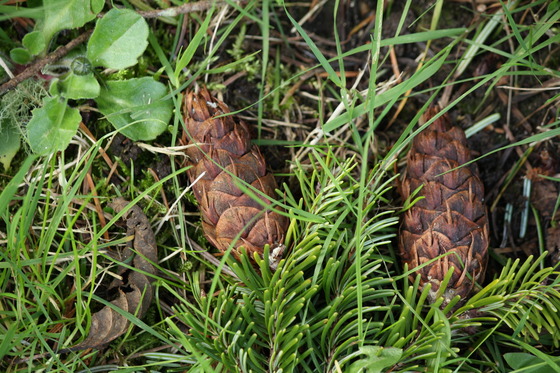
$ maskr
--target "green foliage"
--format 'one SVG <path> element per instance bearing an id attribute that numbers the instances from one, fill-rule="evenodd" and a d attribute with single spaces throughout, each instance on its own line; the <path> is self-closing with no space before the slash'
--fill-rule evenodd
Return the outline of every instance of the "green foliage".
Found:
<path id="1" fill-rule="evenodd" d="M 70 71 L 66 76 L 59 81 L 53 81 L 49 90 L 51 95 L 56 96 L 62 96 L 66 98 L 75 100 L 97 98 L 100 94 L 100 85 L 92 72 L 84 75 L 77 74 L 73 71 Z"/>
<path id="2" fill-rule="evenodd" d="M 543 334 L 549 335 L 552 345 L 557 349 L 560 345 L 560 336 L 557 331 L 557 327 L 560 323 L 560 317 L 557 311 L 560 307 L 560 273 L 551 267 L 544 267 L 545 254 L 536 259 L 531 257 L 522 265 L 519 260 L 509 262 L 503 269 L 498 279 L 497 278 L 469 300 L 466 305 L 456 312 L 465 312 L 470 308 L 479 310 L 479 312 L 494 316 L 514 331 L 513 337 L 522 338 L 526 341 L 534 340 L 538 342 Z M 548 344 L 544 339 L 542 343 Z"/>
<path id="3" fill-rule="evenodd" d="M 22 43 L 26 48 L 29 57 L 39 54 L 42 51 L 46 49 L 47 45 L 45 39 L 40 31 L 33 31 L 24 36 Z M 20 53 L 19 57 L 22 59 L 24 58 L 24 55 Z"/>
<path id="4" fill-rule="evenodd" d="M 179 80 L 180 72 L 188 66 L 192 59 L 197 49 L 206 35 L 213 13 L 213 9 L 209 12 L 208 12 L 201 26 L 194 36 L 192 41 L 182 53 L 178 57 L 175 68 L 174 73 L 171 74 L 171 80 L 174 86 L 179 87 Z"/>
<path id="5" fill-rule="evenodd" d="M 148 44 L 147 40 L 149 31 L 146 21 L 134 11 L 128 10 L 112 9 L 103 18 L 99 20 L 93 33 L 88 43 L 88 47 L 86 55 L 88 60 L 95 66 L 102 66 L 114 69 L 124 69 L 134 65 L 138 62 L 138 58 L 144 51 Z"/>
<path id="6" fill-rule="evenodd" d="M 373 343 L 391 306 L 388 301 L 395 296 L 391 279 L 386 276 L 379 250 L 387 245 L 394 232 L 397 219 L 385 213 L 374 213 L 376 203 L 388 189 L 382 184 L 368 195 L 370 216 L 364 223 L 363 237 L 353 237 L 353 225 L 344 223 L 355 218 L 355 181 L 352 175 L 354 158 L 339 164 L 330 149 L 324 154 L 313 151 L 310 163 L 318 165 L 312 172 L 298 171 L 295 175 L 302 184 L 302 201 L 288 197 L 292 215 L 306 214 L 293 222 L 291 227 L 292 239 L 297 239 L 291 252 L 279 264 L 275 273 L 270 270 L 266 249 L 264 259 L 254 256 L 259 269 L 254 268 L 249 258 L 243 257 L 240 263 L 231 260 L 230 267 L 244 285 L 230 285 L 215 277 L 216 288 L 222 289 L 217 297 L 199 299 L 197 304 L 184 303 L 175 315 L 188 326 L 198 353 L 220 362 L 227 371 L 330 371 L 338 364 L 345 367 L 358 354 L 360 342 Z M 356 308 L 358 296 L 365 302 L 361 312 Z M 361 284 L 356 281 L 356 271 L 361 271 Z M 368 326 L 361 337 L 359 324 Z M 371 175 L 379 177 L 382 173 Z"/>
<path id="7" fill-rule="evenodd" d="M 388 154 L 379 149 L 378 129 L 403 99 L 420 94 L 430 102 L 440 93 L 440 85 L 420 91 L 429 80 L 468 58 L 453 49 L 463 39 L 477 55 L 498 48 L 462 29 L 435 29 L 382 38 L 384 2 L 377 2 L 375 29 L 369 42 L 344 52 L 335 37 L 339 54 L 332 59 L 308 34 L 305 54 L 314 54 L 319 64 L 292 77 L 268 65 L 272 28 L 286 36 L 285 24 L 274 24 L 273 1 L 251 1 L 242 4 L 231 3 L 238 13 L 224 22 L 216 22 L 218 11 L 189 15 L 184 39 L 177 34 L 171 51 L 160 46 L 154 32 L 148 39 L 163 67 L 154 76 L 165 73 L 177 92 L 206 73 L 214 86 L 223 80 L 213 75 L 250 68 L 248 78 L 259 78 L 256 69 L 265 72 L 258 104 L 267 110 L 258 113 L 258 121 L 264 120 L 271 100 L 294 88 L 289 84 L 319 88 L 315 95 L 329 98 L 317 114 L 320 124 L 310 135 L 310 145 L 296 148 L 290 175 L 299 188 L 283 188 L 286 210 L 291 219 L 284 258 L 275 272 L 269 269 L 268 258 L 225 258 L 217 266 L 196 243 L 204 240 L 192 215 L 192 196 L 177 177 L 185 170 L 174 171 L 172 187 L 136 171 L 138 160 L 130 167 L 116 161 L 119 176 L 127 180 L 118 189 L 147 204 L 164 254 L 153 282 L 159 294 L 148 321 L 126 314 L 138 327 L 108 347 L 108 352 L 57 354 L 55 348 L 68 347 L 85 335 L 89 316 L 98 297 L 92 294 L 112 279 L 115 261 L 109 254 L 119 239 L 104 242 L 103 236 L 116 222 L 112 220 L 102 227 L 93 208 L 94 196 L 81 195 L 87 172 L 105 175 L 96 149 L 107 148 L 102 139 L 70 164 L 63 153 L 49 161 L 29 156 L 0 193 L 0 245 L 0 362 L 12 370 L 66 372 L 97 370 L 141 371 L 366 372 L 507 372 L 510 368 L 522 372 L 559 371 L 560 362 L 553 356 L 559 345 L 560 273 L 546 266 L 544 257 L 507 262 L 499 275 L 462 303 L 455 299 L 442 309 L 443 299 L 429 305 L 427 288 L 419 292 L 419 280 L 410 283 L 411 270 L 400 268 L 393 246 L 400 209 L 392 200 L 395 160 L 419 130 L 414 129 L 422 109 L 412 118 Z M 88 47 L 68 63 L 69 72 L 53 81 L 43 107 L 44 90 L 27 87 L 31 80 L 3 97 L 0 109 L 0 142 L 7 128 L 15 134 L 29 119 L 29 106 L 38 107 L 31 129 L 38 150 L 53 136 L 52 151 L 63 148 L 79 119 L 65 103 L 69 100 L 95 99 L 102 114 L 120 131 L 135 140 L 150 140 L 166 129 L 172 108 L 176 110 L 170 144 L 158 151 L 170 151 L 181 131 L 180 100 L 169 101 L 167 88 L 150 77 L 137 77 L 139 68 L 116 72 L 104 83 L 95 67 L 121 68 L 134 65 L 146 47 L 141 19 L 126 11 L 127 25 L 140 31 L 131 34 L 117 24 L 99 21 Z M 503 65 L 480 78 L 464 95 L 509 75 L 510 67 L 524 73 L 557 76 L 557 71 L 536 65 L 530 54 L 541 48 L 551 48 L 560 39 L 551 24 L 558 20 L 558 2 L 552 2 L 540 24 L 520 31 L 509 9 L 496 18 L 494 33 L 507 23 L 512 52 L 500 51 Z M 407 68 L 401 80 L 382 82 L 380 48 L 412 43 L 419 45 L 444 37 L 451 41 L 434 54 L 427 53 L 417 72 Z M 360 56 L 367 51 L 372 57 L 368 89 L 358 92 L 345 79 L 343 58 Z M 247 18 L 263 29 L 263 52 L 244 51 L 242 41 L 255 27 L 243 27 L 239 37 L 231 38 Z M 547 123 L 544 130 L 509 147 L 550 139 L 558 134 L 557 123 Z M 115 195 L 113 183 L 94 179 L 101 204 Z M 291 99 L 302 106 L 290 110 L 308 111 L 313 95 L 295 96 Z M 228 47 L 236 60 L 213 66 L 218 54 Z M 150 342 L 172 349 L 146 351 L 145 334 L 150 333 Z M 40 51 L 43 40 L 35 33 L 26 42 Z M 20 61 L 30 57 L 28 48 L 11 51 Z M 159 193 L 177 197 L 168 204 L 159 204 Z M 327 72 L 328 80 L 313 80 L 314 72 Z M 131 47 L 122 66 L 119 54 L 123 47 Z M 297 32 L 306 34 L 298 19 L 292 19 Z M 135 367 L 129 356 L 139 357 L 142 367 Z M 495 17 L 481 18 L 480 30 Z M 21 357 L 30 359 L 18 366 L 10 364 Z M 436 27 L 439 16 L 433 15 L 432 28 Z M 138 39 L 119 44 L 138 34 Z M 277 146 L 281 141 L 264 139 Z M 277 58 L 284 51 L 279 43 Z M 456 106 L 464 96 L 450 103 Z M 417 201 L 412 197 L 405 208 Z"/>
<path id="8" fill-rule="evenodd" d="M 114 127 L 133 140 L 152 140 L 165 131 L 173 110 L 171 100 L 167 97 L 167 87 L 149 77 L 119 81 L 99 82 L 94 68 L 98 66 L 115 69 L 122 69 L 135 65 L 147 46 L 148 26 L 145 20 L 138 14 L 129 10 L 111 9 L 103 18 L 99 20 L 87 45 L 85 56 L 74 56 L 69 65 L 69 71 L 59 78 L 52 81 L 49 91 L 51 97 L 45 100 L 45 105 L 41 109 L 33 111 L 33 116 L 27 127 L 26 134 L 32 151 L 40 155 L 46 155 L 65 149 L 76 132 L 81 119 L 78 110 L 67 107 L 67 100 L 95 99 L 100 110 Z M 89 5 L 84 8 L 86 2 L 72 1 L 64 4 L 64 10 L 61 14 L 60 25 L 69 25 L 66 21 L 67 12 L 72 15 L 76 28 L 89 20 Z M 44 30 L 25 35 L 30 40 L 37 37 L 37 33 L 43 34 Z M 5 125 L 7 134 L 15 135 L 11 127 Z M 13 154 L 13 149 L 5 151 L 7 160 L 8 154 Z M 45 4 L 46 9 L 51 9 L 54 4 Z M 35 41 L 28 45 L 38 46 L 39 41 Z M 98 7 L 97 1 L 90 6 Z M 47 21 L 49 16 L 47 11 L 45 16 Z"/>
<path id="9" fill-rule="evenodd" d="M 247 26 L 246 24 L 242 24 L 233 44 L 231 49 L 227 49 L 227 53 L 232 57 L 233 62 L 227 65 L 228 70 L 237 71 L 242 71 L 247 73 L 247 79 L 253 80 L 260 70 L 261 68 L 260 63 L 261 61 L 257 58 L 256 53 L 246 55 L 242 47 L 245 40 Z"/>
<path id="10" fill-rule="evenodd" d="M 63 150 L 67 147 L 77 130 L 81 118 L 78 110 L 68 107 L 67 102 L 57 97 L 46 98 L 43 107 L 33 110 L 33 114 L 32 118 L 27 125 L 27 131 L 28 141 L 34 153 L 40 155 L 46 155 Z"/>
<path id="11" fill-rule="evenodd" d="M 555 369 L 553 368 L 558 368 L 558 363 L 560 363 L 560 358 L 556 357 L 552 359 L 554 361 L 555 365 L 552 366 L 543 359 L 534 355 L 526 353 L 505 353 L 504 358 L 511 368 L 513 368 L 516 372 L 531 373 L 548 373 Z"/>
<path id="12" fill-rule="evenodd" d="M 44 342 L 48 330 L 62 318 L 63 302 L 68 293 L 65 281 L 71 268 L 57 269 L 57 261 L 74 260 L 80 256 L 79 252 L 65 252 L 64 248 L 74 239 L 72 228 L 75 221 L 65 213 L 71 200 L 76 194 L 79 184 L 71 176 L 65 192 L 68 198 L 57 199 L 44 203 L 50 198 L 51 192 L 43 194 L 47 187 L 53 183 L 53 164 L 36 163 L 36 157 L 31 155 L 23 163 L 18 172 L 0 195 L 0 220 L 10 237 L 1 251 L 0 281 L 2 292 L 2 323 L 0 323 L 0 336 L 12 337 L 8 339 L 2 337 L 0 343 L 4 348 L 0 353 L 6 354 L 5 359 L 15 359 L 38 350 L 45 351 Z M 18 186 L 31 173 L 34 177 L 26 182 L 29 188 L 25 193 L 20 193 Z M 35 218 L 44 214 L 50 218 L 49 224 L 45 223 L 34 227 Z M 75 365 L 70 363 L 66 369 L 56 371 L 68 371 L 84 369 L 84 364 L 79 362 Z M 54 354 L 52 366 L 63 366 L 59 356 Z M 21 300 L 11 294 L 10 287 L 15 287 L 22 295 Z M 69 229 L 61 234 L 56 230 L 62 225 L 66 225 Z M 57 242 L 61 245 L 50 252 L 52 240 Z M 22 199 L 22 204 L 11 206 L 13 199 Z M 28 345 L 24 341 L 29 338 L 33 341 Z M 53 353 L 52 348 L 48 347 L 46 351 Z M 16 310 L 21 307 L 22 313 Z M 28 328 L 32 323 L 34 328 Z M 36 321 L 40 316 L 41 322 Z M 11 320 L 7 324 L 4 320 Z"/>
<path id="13" fill-rule="evenodd" d="M 365 373 L 381 373 L 386 369 L 396 364 L 400 359 L 402 355 L 402 349 L 396 348 L 385 348 L 377 346 L 368 346 L 360 348 L 360 353 L 367 356 L 367 357 L 354 362 L 350 367 L 348 373 L 355 373 L 362 372 Z"/>
<path id="14" fill-rule="evenodd" d="M 403 372 L 423 370 L 438 372 L 478 372 L 496 368 L 495 363 L 487 360 L 485 351 L 494 345 L 525 347 L 524 343 L 544 343 L 547 335 L 556 346 L 558 336 L 554 328 L 557 317 L 553 310 L 560 308 L 560 274 L 551 268 L 535 270 L 544 264 L 545 255 L 537 259 L 529 258 L 522 266 L 519 261 L 508 262 L 500 275 L 459 307 L 457 297 L 442 309 L 443 297 L 430 305 L 427 300 L 429 286 L 419 295 L 419 278 L 410 285 L 407 270 L 400 276 L 388 255 L 397 220 L 391 213 L 380 212 L 376 207 L 390 189 L 391 179 L 377 167 L 368 176 L 368 186 L 377 179 L 377 186 L 365 193 L 364 216 L 360 237 L 354 232 L 360 181 L 355 178 L 356 160 L 353 156 L 342 162 L 329 148 L 323 152 L 313 149 L 308 163 L 295 165 L 295 174 L 302 188 L 301 199 L 297 200 L 286 190 L 292 223 L 287 243 L 295 246 L 273 273 L 269 268 L 266 249 L 264 259 L 255 256 L 256 269 L 246 256 L 238 263 L 228 258 L 229 265 L 239 280 L 231 284 L 221 276 L 215 276 L 210 293 L 218 293 L 213 297 L 195 297 L 196 303 L 186 302 L 178 307 L 175 316 L 189 327 L 190 342 L 186 345 L 177 334 L 173 334 L 185 349 L 185 354 L 199 356 L 193 367 L 201 367 L 209 361 L 218 362 L 224 371 L 294 371 L 329 372 L 337 370 L 363 372 Z M 498 329 L 507 326 L 513 333 L 505 339 Z M 189 279 L 196 288 L 196 273 Z"/>
<path id="15" fill-rule="evenodd" d="M 19 48 L 13 48 L 10 52 L 10 59 L 16 63 L 19 64 L 23 65 L 27 63 L 31 60 L 31 55 L 29 51 L 27 49 L 17 47 Z"/>
<path id="16" fill-rule="evenodd" d="M 419 295 L 419 279 L 410 284 L 408 268 L 401 272 L 394 264 L 391 242 L 397 220 L 391 209 L 385 211 L 375 208 L 388 203 L 392 180 L 388 172 L 396 154 L 406 147 L 414 133 L 412 129 L 421 113 L 413 119 L 391 152 L 371 170 L 361 159 L 366 159 L 375 128 L 384 119 L 389 109 L 409 91 L 434 76 L 448 61 L 450 48 L 445 48 L 428 60 L 409 78 L 379 93 L 372 89 L 358 95 L 346 90 L 341 78 L 311 39 L 306 38 L 307 44 L 328 75 L 334 88 L 350 96 L 341 95 L 342 114 L 333 117 L 321 127 L 325 148 L 304 148 L 311 156 L 304 162 L 296 161 L 292 168 L 301 192 L 301 199 L 297 199 L 285 188 L 289 213 L 293 217 L 287 241 L 293 248 L 274 273 L 269 272 L 265 260 L 254 259 L 259 264 L 256 270 L 245 257 L 241 263 L 226 261 L 240 281 L 216 273 L 209 293 L 217 295 L 212 299 L 195 296 L 196 303 L 183 302 L 175 316 L 189 328 L 189 341 L 177 333 L 172 334 L 183 346 L 185 355 L 195 358 L 194 369 L 225 371 L 288 371 L 327 372 L 348 370 L 407 372 L 413 371 L 464 372 L 503 371 L 502 349 L 528 350 L 531 344 L 544 343 L 553 348 L 559 338 L 554 328 L 558 323 L 555 311 L 560 305 L 559 273 L 544 267 L 544 257 L 530 258 L 522 265 L 511 261 L 496 279 L 460 304 L 458 297 L 442 308 L 443 298 L 430 305 L 427 300 L 429 286 Z M 462 35 L 465 30 L 436 30 L 383 40 L 376 33 L 377 47 L 409 42 Z M 341 145 L 345 150 L 338 153 L 327 143 L 334 131 L 351 131 L 353 143 Z M 356 133 L 355 120 L 369 114 L 369 125 L 363 133 Z M 486 82 L 506 74 L 503 69 L 485 76 Z M 549 138 L 558 132 L 554 131 L 523 142 Z M 188 278 L 194 288 L 200 286 L 194 274 Z M 292 19 L 295 28 L 305 37 L 305 31 Z M 347 55 L 364 51 L 362 46 L 346 53 Z M 377 61 L 374 46 L 367 45 Z M 347 156 L 353 151 L 359 155 Z"/>
<path id="17" fill-rule="evenodd" d="M 168 99 L 164 99 L 167 94 L 167 87 L 149 77 L 116 81 L 108 81 L 101 91 L 101 95 L 96 99 L 99 109 L 118 130 L 126 136 L 134 140 L 153 140 L 166 129 L 172 113 L 172 102 Z"/>
<path id="18" fill-rule="evenodd" d="M 21 147 L 21 134 L 24 129 L 19 127 L 30 120 L 31 116 L 31 109 L 39 107 L 42 105 L 43 98 L 47 93 L 40 82 L 33 79 L 31 79 L 24 82 L 15 90 L 10 91 L 0 99 L 0 161 L 6 171 L 9 168 L 13 158 Z"/>
<path id="19" fill-rule="evenodd" d="M 64 157 L 40 158 L 33 155 L 28 156 L 10 181 L 0 192 L 0 223 L 9 237 L 1 235 L 2 245 L 0 252 L 0 355 L 4 354 L 1 371 L 31 371 L 36 369 L 52 372 L 67 372 L 88 371 L 103 368 L 91 367 L 99 362 L 94 354 L 71 353 L 61 354 L 56 351 L 73 345 L 80 336 L 85 336 L 89 314 L 94 312 L 94 305 L 99 298 L 93 294 L 95 289 L 104 286 L 101 280 L 107 272 L 100 267 L 115 268 L 113 264 L 119 260 L 108 255 L 107 247 L 122 244 L 127 240 L 112 240 L 108 246 L 101 237 L 107 230 L 122 231 L 115 226 L 117 218 L 111 220 L 102 228 L 91 231 L 91 235 L 82 236 L 79 231 L 86 225 L 96 226 L 97 214 L 86 207 L 93 199 L 93 194 L 83 195 L 82 188 L 85 179 L 101 147 L 99 142 L 83 152 L 83 156 L 70 167 L 64 163 Z M 126 317 L 144 332 L 134 333 L 141 342 L 133 341 L 129 348 L 158 340 L 158 345 L 172 343 L 165 338 L 156 322 L 145 320 L 151 324 L 145 324 L 130 313 L 125 313 Z M 139 195 L 141 199 L 159 190 L 164 182 L 184 171 L 182 170 L 155 183 Z M 17 360 L 30 357 L 34 358 L 18 366 Z M 34 354 L 46 356 L 45 361 L 38 361 Z M 61 175 L 59 168 L 69 171 Z M 75 204 L 79 199 L 83 204 Z M 11 368 L 4 369 L 8 364 Z"/>
<path id="20" fill-rule="evenodd" d="M 21 134 L 18 128 L 6 119 L 2 119 L 0 122 L 0 163 L 2 163 L 4 170 L 8 170 L 12 160 L 18 151 L 20 147 L 20 138 Z"/>
<path id="21" fill-rule="evenodd" d="M 41 16 L 38 20 L 34 31 L 26 35 L 23 39 L 23 44 L 29 52 L 29 55 L 38 55 L 45 52 L 53 36 L 61 30 L 81 27 L 96 17 L 103 7 L 103 0 L 44 0 L 43 3 Z"/>

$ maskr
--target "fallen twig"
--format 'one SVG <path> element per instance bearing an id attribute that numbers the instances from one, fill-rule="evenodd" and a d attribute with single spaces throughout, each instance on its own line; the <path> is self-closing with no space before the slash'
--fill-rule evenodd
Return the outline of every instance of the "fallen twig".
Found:
<path id="1" fill-rule="evenodd" d="M 147 11 L 138 11 L 138 14 L 145 18 L 170 17 L 174 17 L 179 15 L 188 13 L 193 12 L 201 11 L 209 9 L 216 5 L 220 5 L 227 4 L 227 2 L 223 0 L 205 0 L 192 3 L 187 3 L 176 7 L 172 7 L 165 9 L 159 9 Z M 233 2 L 238 2 L 242 0 L 233 0 Z"/>
<path id="2" fill-rule="evenodd" d="M 64 46 L 60 47 L 50 54 L 40 59 L 10 80 L 0 86 L 0 96 L 4 94 L 8 91 L 14 88 L 23 81 L 37 74 L 47 65 L 56 61 L 67 54 L 72 49 L 86 41 L 94 30 L 88 30 Z"/>

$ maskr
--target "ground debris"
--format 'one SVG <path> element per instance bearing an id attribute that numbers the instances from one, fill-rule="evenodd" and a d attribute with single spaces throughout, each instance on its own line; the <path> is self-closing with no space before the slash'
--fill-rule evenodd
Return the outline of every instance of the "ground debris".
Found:
<path id="1" fill-rule="evenodd" d="M 133 270 L 122 267 L 120 273 L 123 279 L 122 281 L 113 281 L 109 288 L 117 288 L 118 297 L 110 303 L 115 307 L 106 306 L 101 310 L 93 314 L 89 333 L 86 339 L 77 345 L 67 349 L 73 351 L 91 348 L 100 348 L 125 333 L 129 326 L 129 320 L 113 308 L 118 308 L 139 318 L 144 316 L 151 303 L 153 296 L 153 291 L 150 275 L 154 275 L 156 271 L 154 265 L 157 261 L 157 248 L 155 238 L 148 219 L 139 206 L 135 205 L 127 209 L 122 218 L 126 220 L 127 230 L 127 236 L 134 236 L 133 240 L 128 242 L 127 246 L 122 255 L 125 260 L 132 257 Z M 129 202 L 119 196 L 110 205 L 117 213 L 127 208 Z"/>

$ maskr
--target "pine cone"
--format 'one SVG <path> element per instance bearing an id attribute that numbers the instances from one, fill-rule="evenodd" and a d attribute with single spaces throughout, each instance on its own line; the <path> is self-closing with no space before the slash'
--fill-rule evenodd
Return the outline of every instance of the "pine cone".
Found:
<path id="1" fill-rule="evenodd" d="M 420 266 L 433 259 L 438 258 L 433 262 L 415 270 L 421 277 L 420 284 L 422 289 L 427 283 L 431 283 L 430 300 L 434 301 L 441 282 L 450 267 L 454 266 L 454 272 L 444 295 L 445 305 L 456 295 L 466 298 L 473 289 L 475 283 L 483 280 L 487 262 L 487 251 L 489 243 L 489 231 L 484 196 L 483 184 L 478 175 L 478 170 L 475 163 L 447 172 L 471 160 L 471 156 L 467 144 L 465 135 L 461 128 L 451 125 L 447 116 L 443 115 L 415 138 L 408 155 L 406 172 L 401 185 L 401 192 L 403 200 L 409 197 L 419 186 L 424 185 L 418 196 L 424 196 L 404 214 L 400 232 L 399 247 L 401 258 L 411 269 Z M 438 113 L 439 109 L 431 108 L 425 115 L 424 123 Z"/>
<path id="2" fill-rule="evenodd" d="M 193 187 L 193 192 L 200 206 L 203 229 L 207 239 L 219 250 L 225 253 L 232 244 L 234 257 L 239 258 L 239 250 L 242 245 L 251 257 L 255 251 L 262 255 L 265 244 L 271 245 L 273 255 L 281 255 L 282 245 L 288 222 L 287 218 L 262 206 L 263 203 L 269 205 L 274 197 L 277 185 L 274 177 L 267 169 L 262 155 L 256 146 L 251 145 L 250 133 L 246 123 L 231 115 L 227 105 L 211 96 L 207 89 L 203 88 L 200 93 L 187 92 L 184 102 L 183 111 L 185 117 L 186 131 L 183 136 L 191 145 L 186 151 L 191 167 L 187 172 Z M 237 185 L 243 181 L 271 199 L 260 196 L 260 203 L 243 192 Z"/>

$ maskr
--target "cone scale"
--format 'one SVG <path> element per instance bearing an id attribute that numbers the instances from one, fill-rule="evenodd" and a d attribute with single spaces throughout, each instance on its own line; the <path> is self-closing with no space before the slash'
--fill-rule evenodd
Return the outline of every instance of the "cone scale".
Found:
<path id="1" fill-rule="evenodd" d="M 456 126 L 452 126 L 447 116 L 443 115 L 415 137 L 408 155 L 406 169 L 400 188 L 403 200 L 407 200 L 418 187 L 422 187 L 417 197 L 423 197 L 404 213 L 401 226 L 399 244 L 399 252 L 403 262 L 408 264 L 408 269 L 416 269 L 414 274 L 410 276 L 411 282 L 419 273 L 421 290 L 430 283 L 429 300 L 435 301 L 442 281 L 450 268 L 454 268 L 450 281 L 443 295 L 445 304 L 458 294 L 463 300 L 472 292 L 476 282 L 483 282 L 487 261 L 487 253 L 489 242 L 489 232 L 486 208 L 484 202 L 484 187 L 474 163 L 458 168 L 472 159 L 463 130 Z M 423 124 L 438 113 L 439 109 L 433 108 L 428 110 L 424 116 Z"/>
<path id="2" fill-rule="evenodd" d="M 242 245 L 250 256 L 255 252 L 262 256 L 265 244 L 271 245 L 271 259 L 277 260 L 283 248 L 283 242 L 288 222 L 287 218 L 265 207 L 275 198 L 277 185 L 273 174 L 267 171 L 265 160 L 257 147 L 251 144 L 250 132 L 246 123 L 231 115 L 227 105 L 213 97 L 206 88 L 202 88 L 199 93 L 187 92 L 183 104 L 183 112 L 186 128 L 182 139 L 190 145 L 186 151 L 191 168 L 187 172 L 202 214 L 202 225 L 205 235 L 212 245 L 222 252 L 226 252 L 231 246 L 233 255 L 238 259 Z M 256 195 L 259 201 L 244 193 L 239 186 L 243 184 Z"/>

